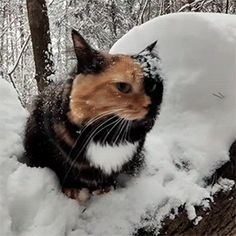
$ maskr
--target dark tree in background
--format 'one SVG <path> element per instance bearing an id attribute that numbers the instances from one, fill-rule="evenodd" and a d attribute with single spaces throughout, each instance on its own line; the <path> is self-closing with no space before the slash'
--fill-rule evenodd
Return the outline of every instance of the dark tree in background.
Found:
<path id="1" fill-rule="evenodd" d="M 177 12 L 212 12 L 234 14 L 236 13 L 236 0 L 108 0 L 104 1 L 98 0 L 20 0 L 14 1 L 4 0 L 0 0 L 0 76 L 12 83 L 25 107 L 30 106 L 35 95 L 46 85 L 50 75 L 55 70 L 53 77 L 55 81 L 66 78 L 75 64 L 75 57 L 73 53 L 70 30 L 73 28 L 77 29 L 91 44 L 95 48 L 102 50 L 108 51 L 115 42 L 133 27 L 161 15 Z M 53 59 L 54 65 L 52 65 L 51 50 L 48 46 L 50 42 L 50 35 L 53 48 Z M 50 20 L 50 28 L 48 22 L 48 15 Z M 38 82 L 38 87 L 35 78 L 35 74 Z"/>
<path id="2" fill-rule="evenodd" d="M 40 93 L 50 82 L 49 76 L 55 72 L 53 70 L 52 51 L 49 24 L 48 13 L 46 4 L 46 0 L 27 0 L 27 5 L 28 17 L 31 35 L 33 51 L 35 66 L 35 78 L 37 82 L 37 86 Z"/>

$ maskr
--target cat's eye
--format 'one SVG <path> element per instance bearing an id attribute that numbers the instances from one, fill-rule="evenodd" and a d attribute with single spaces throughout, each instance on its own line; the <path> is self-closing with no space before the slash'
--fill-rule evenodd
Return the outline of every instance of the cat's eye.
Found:
<path id="1" fill-rule="evenodd" d="M 146 90 L 149 94 L 150 93 L 154 92 L 155 88 L 156 90 L 157 84 L 155 83 L 150 83 L 146 84 Z"/>
<path id="2" fill-rule="evenodd" d="M 156 88 L 157 85 L 155 84 L 157 83 L 153 83 L 149 88 L 149 92 L 153 92 Z"/>
<path id="3" fill-rule="evenodd" d="M 130 84 L 122 82 L 118 82 L 120 83 L 116 83 L 116 87 L 120 92 L 125 93 L 130 93 L 132 90 L 132 88 Z"/>

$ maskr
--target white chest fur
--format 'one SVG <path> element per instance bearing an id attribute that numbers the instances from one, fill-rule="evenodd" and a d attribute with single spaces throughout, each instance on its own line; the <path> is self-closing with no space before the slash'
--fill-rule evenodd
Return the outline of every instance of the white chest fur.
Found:
<path id="1" fill-rule="evenodd" d="M 87 157 L 91 164 L 96 167 L 100 167 L 105 173 L 109 174 L 113 171 L 119 171 L 123 164 L 124 164 L 130 160 L 133 156 L 136 150 L 138 143 L 127 143 L 119 145 L 112 146 L 110 145 L 101 145 L 97 143 L 91 142 L 88 147 L 87 152 Z"/>

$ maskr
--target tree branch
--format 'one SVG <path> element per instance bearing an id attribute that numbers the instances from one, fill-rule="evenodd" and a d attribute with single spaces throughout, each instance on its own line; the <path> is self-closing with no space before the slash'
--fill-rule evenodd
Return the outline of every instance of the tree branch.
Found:
<path id="1" fill-rule="evenodd" d="M 25 42 L 21 49 L 20 53 L 15 63 L 8 73 L 6 74 L 11 75 L 13 73 L 18 65 L 21 58 L 25 50 L 30 39 L 31 35 L 29 34 L 27 37 Z"/>
<path id="2" fill-rule="evenodd" d="M 201 216 L 202 220 L 196 225 L 195 221 L 190 221 L 188 217 L 187 213 L 184 207 L 179 207 L 178 215 L 173 219 L 167 218 L 163 219 L 162 228 L 159 233 L 159 235 L 163 235 L 194 236 L 206 235 L 207 236 L 213 235 L 226 236 L 236 236 L 236 187 L 235 183 L 231 190 L 226 192 L 222 191 L 214 195 L 214 202 L 210 202 L 210 208 L 206 210 L 201 207 L 195 207 L 196 212 L 197 216 Z M 229 152 L 230 156 L 230 160 L 216 171 L 213 175 L 207 182 L 209 184 L 213 184 L 221 178 L 225 178 L 230 179 L 236 182 L 236 140 L 231 146 Z M 150 236 L 155 234 L 151 231 L 141 227 L 136 235 L 142 235 Z"/>

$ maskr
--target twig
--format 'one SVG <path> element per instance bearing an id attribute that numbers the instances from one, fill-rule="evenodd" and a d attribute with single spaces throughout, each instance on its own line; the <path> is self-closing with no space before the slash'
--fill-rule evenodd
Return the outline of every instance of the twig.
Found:
<path id="1" fill-rule="evenodd" d="M 212 95 L 220 99 L 224 99 L 226 97 L 220 92 L 216 93 L 212 93 Z"/>
<path id="2" fill-rule="evenodd" d="M 180 12 L 186 9 L 186 8 L 194 6 L 195 4 L 203 0 L 195 0 L 195 1 L 189 4 L 189 3 L 186 4 L 179 9 L 178 12 Z"/>
<path id="3" fill-rule="evenodd" d="M 0 38 L 2 38 L 7 31 L 10 26 L 14 23 L 17 18 L 18 20 L 18 16 L 12 20 L 2 31 L 2 35 L 1 33 Z"/>
<path id="4" fill-rule="evenodd" d="M 13 74 L 8 74 L 10 80 L 13 86 L 17 93 L 18 97 L 19 100 L 22 106 L 25 107 L 25 105 L 21 98 L 20 93 L 17 88 L 13 80 L 12 75 Z"/>
<path id="5" fill-rule="evenodd" d="M 14 82 L 13 77 L 12 79 L 12 74 L 15 70 L 18 65 L 21 58 L 25 50 L 30 39 L 30 35 L 31 37 L 30 33 L 27 37 L 27 38 L 23 46 L 17 59 L 15 63 L 9 72 L 7 73 L 12 84 L 18 95 L 18 97 L 23 107 L 24 107 L 24 104 L 21 98 L 20 93 L 17 88 L 15 83 Z"/>
<path id="6" fill-rule="evenodd" d="M 7 74 L 10 75 L 15 71 L 16 67 L 17 67 L 20 60 L 20 58 L 21 58 L 28 43 L 30 39 L 31 35 L 29 34 L 27 37 L 27 38 L 23 46 L 17 59 L 15 63 L 11 69 Z"/>
<path id="7" fill-rule="evenodd" d="M 145 11 L 147 7 L 148 2 L 150 1 L 148 0 L 146 0 L 144 4 L 143 8 L 139 17 L 139 22 L 140 24 L 144 23 L 144 19 L 143 18 Z"/>

